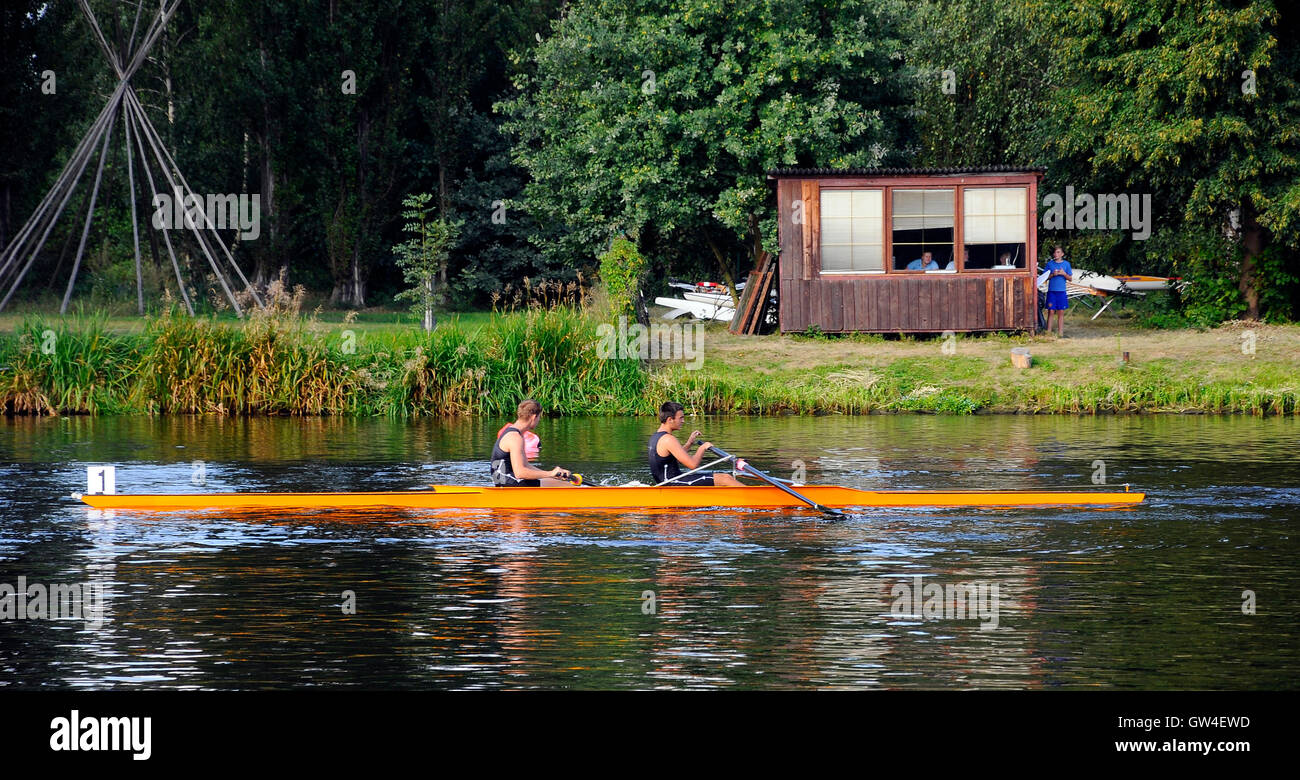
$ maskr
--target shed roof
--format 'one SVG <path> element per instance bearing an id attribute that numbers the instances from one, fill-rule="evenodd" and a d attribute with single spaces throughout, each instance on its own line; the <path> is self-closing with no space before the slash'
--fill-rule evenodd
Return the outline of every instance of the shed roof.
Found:
<path id="1" fill-rule="evenodd" d="M 1007 165 L 990 165 L 986 166 L 956 167 L 904 168 L 896 167 L 874 168 L 777 168 L 768 170 L 767 175 L 772 178 L 804 177 L 863 176 L 953 175 L 966 174 L 995 173 L 1046 173 L 1046 167 Z"/>

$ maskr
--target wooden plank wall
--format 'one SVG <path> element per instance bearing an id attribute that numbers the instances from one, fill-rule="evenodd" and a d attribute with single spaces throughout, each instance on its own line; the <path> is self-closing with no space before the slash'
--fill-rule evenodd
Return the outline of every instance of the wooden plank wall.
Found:
<path id="1" fill-rule="evenodd" d="M 780 290 L 781 332 L 798 332 L 816 324 L 823 332 L 924 332 L 998 330 L 1029 330 L 1036 326 L 1034 307 L 1037 301 L 1033 278 L 1025 274 L 983 274 L 910 276 L 840 276 L 807 280 L 787 278 L 783 269 Z"/>

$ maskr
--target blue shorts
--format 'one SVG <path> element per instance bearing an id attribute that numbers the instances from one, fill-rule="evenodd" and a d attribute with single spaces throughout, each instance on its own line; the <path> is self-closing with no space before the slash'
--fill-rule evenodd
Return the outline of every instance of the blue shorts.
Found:
<path id="1" fill-rule="evenodd" d="M 1048 291 L 1046 301 L 1046 308 L 1049 310 L 1067 310 L 1069 305 L 1067 292 L 1063 290 L 1059 291 Z"/>

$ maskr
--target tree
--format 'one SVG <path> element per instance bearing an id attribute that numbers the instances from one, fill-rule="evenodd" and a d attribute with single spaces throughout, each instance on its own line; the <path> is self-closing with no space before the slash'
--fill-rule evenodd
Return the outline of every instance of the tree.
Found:
<path id="1" fill-rule="evenodd" d="M 983 166 L 997 164 L 1027 164 L 1038 160 L 1042 146 L 1036 132 L 1051 84 L 1047 80 L 1050 49 L 1044 43 L 1046 36 L 1035 16 L 1025 13 L 1023 6 L 988 0 L 927 1 L 918 5 L 909 25 L 908 62 L 914 66 L 917 80 L 915 96 L 917 136 L 915 162 L 922 166 Z"/>
<path id="2" fill-rule="evenodd" d="M 561 5 L 557 0 L 526 0 L 505 4 L 489 0 L 437 0 L 433 6 L 413 73 L 415 120 L 408 128 L 412 168 L 421 185 L 434 188 L 439 217 L 463 223 L 458 250 L 444 270 L 445 291 L 460 305 L 479 303 L 508 284 L 517 284 L 526 276 L 550 278 L 572 276 L 572 269 L 538 264 L 539 252 L 528 241 L 539 229 L 516 202 L 528 176 L 511 161 L 509 140 L 500 130 L 502 117 L 493 113 L 493 104 L 510 89 L 507 52 L 531 46 Z"/>
<path id="3" fill-rule="evenodd" d="M 1190 235 L 1199 230 L 1228 236 L 1240 251 L 1237 283 L 1246 318 L 1259 319 L 1261 295 L 1276 294 L 1268 286 L 1292 283 L 1300 269 L 1295 250 L 1300 247 L 1300 56 L 1296 8 L 1263 0 L 1230 3 L 1217 0 L 1147 0 L 1139 4 L 1088 0 L 1064 4 L 1039 0 L 1031 10 L 1053 34 L 1051 66 L 1058 84 L 1042 138 L 1057 170 L 1085 172 L 1089 185 L 1105 191 L 1127 190 L 1154 194 L 1156 228 Z"/>
<path id="4" fill-rule="evenodd" d="M 899 24 L 904 7 L 898 3 L 771 0 L 738 0 L 724 4 L 707 0 L 581 0 L 570 5 L 549 36 L 517 62 L 516 97 L 499 105 L 509 118 L 506 128 L 516 136 L 515 158 L 533 177 L 525 190 L 525 204 L 538 222 L 563 225 L 566 231 L 542 250 L 575 266 L 587 265 L 619 233 L 631 237 L 646 255 L 707 251 L 714 256 L 725 279 L 731 280 L 728 256 L 739 249 L 754 261 L 776 249 L 775 204 L 764 173 L 773 167 L 802 165 L 842 167 L 875 165 L 897 158 L 905 92 Z"/>
<path id="5" fill-rule="evenodd" d="M 412 236 L 394 248 L 398 264 L 403 270 L 408 289 L 398 294 L 397 298 L 413 300 L 413 311 L 422 318 L 424 330 L 432 331 L 434 327 L 434 308 L 443 302 L 445 295 L 435 283 L 445 270 L 448 258 L 457 241 L 460 225 L 442 218 L 432 219 L 431 194 L 421 193 L 404 198 L 405 210 L 402 215 L 407 221 L 403 229 Z"/>

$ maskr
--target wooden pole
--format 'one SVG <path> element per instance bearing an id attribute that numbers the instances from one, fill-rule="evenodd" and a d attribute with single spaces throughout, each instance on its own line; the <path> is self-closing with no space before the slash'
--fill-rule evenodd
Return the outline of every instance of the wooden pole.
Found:
<path id="1" fill-rule="evenodd" d="M 225 278 L 199 229 L 198 224 L 187 224 L 193 234 L 200 248 L 210 265 L 228 299 L 239 317 L 243 316 L 242 310 L 227 283 Z M 145 135 L 162 171 L 173 191 L 174 197 L 178 195 L 182 198 L 181 211 L 184 216 L 184 203 L 193 193 L 185 186 L 178 186 L 176 181 L 160 153 L 161 140 L 149 134 L 151 127 L 141 129 Z M 138 103 L 133 103 L 138 129 L 142 126 L 140 121 L 144 111 Z M 211 225 L 205 212 L 200 208 L 200 220 L 206 226 Z M 183 216 L 181 221 L 188 223 L 190 221 Z"/>
<path id="2" fill-rule="evenodd" d="M 127 98 L 136 109 L 137 114 L 141 117 L 144 123 L 158 140 L 159 147 L 184 187 L 189 190 L 189 185 L 165 145 L 162 145 L 160 137 L 144 113 L 143 108 L 132 90 Z M 259 308 L 265 309 L 265 305 L 257 291 L 236 263 L 231 252 L 218 233 L 213 225 L 209 227 L 217 243 L 223 251 L 225 256 L 257 304 Z"/>
<path id="3" fill-rule="evenodd" d="M 25 276 L 34 264 L 45 242 L 64 211 L 97 145 L 110 127 L 124 95 L 129 93 L 129 80 L 145 60 L 147 54 L 179 7 L 179 0 L 175 0 L 170 7 L 162 0 L 158 13 L 128 65 L 123 67 L 105 38 L 86 0 L 77 0 L 89 21 L 97 41 L 103 49 L 119 79 L 117 86 L 104 107 L 81 140 L 51 189 L 46 194 L 31 217 L 8 247 L 0 255 L 0 278 L 22 265 L 8 292 L 0 303 L 0 312 L 5 308 Z M 21 262 L 28 239 L 39 232 L 40 236 L 25 266 Z"/>
<path id="4" fill-rule="evenodd" d="M 65 207 L 99 139 L 110 106 L 106 106 L 81 141 L 53 186 L 43 199 L 31 217 L 5 251 L 5 261 L 0 264 L 0 275 L 5 274 L 20 261 L 23 244 L 45 224 L 45 229 L 33 254 L 38 253 L 50 231 Z M 50 208 L 57 201 L 57 211 L 50 212 Z"/>
<path id="5" fill-rule="evenodd" d="M 194 311 L 185 288 L 183 279 L 168 232 L 163 230 L 163 238 L 176 275 L 179 290 L 190 316 L 194 316 Z M 151 172 L 147 163 L 147 158 L 140 135 L 140 129 L 137 123 L 135 138 L 142 161 L 142 166 L 152 194 L 151 203 L 155 201 L 158 193 Z M 134 116 L 128 113 L 134 122 Z"/>
<path id="6" fill-rule="evenodd" d="M 23 279 L 34 263 L 40 251 L 71 197 L 91 155 L 87 153 L 81 162 L 76 174 L 69 185 L 52 217 L 48 221 L 40 238 L 26 263 L 15 279 L 9 291 L 0 303 L 0 311 L 4 310 Z M 88 146 L 92 151 L 107 125 L 99 125 L 94 135 L 94 140 Z M 10 259 L 15 261 L 19 257 L 16 251 Z"/>
<path id="7" fill-rule="evenodd" d="M 124 113 L 124 136 L 127 163 L 128 179 L 128 199 L 130 203 L 135 267 L 135 271 L 137 279 L 137 297 L 138 315 L 142 317 L 145 313 L 143 295 L 142 268 L 137 214 L 136 209 L 136 195 L 133 171 L 133 157 L 131 145 L 130 121 Z M 135 36 L 133 28 L 132 38 Z"/>
<path id="8" fill-rule="evenodd" d="M 96 175 L 90 196 L 86 217 L 70 277 L 60 309 L 60 315 L 65 314 L 72 294 L 84 252 L 85 246 L 93 219 L 94 209 L 111 140 L 112 131 L 116 118 L 115 110 L 104 135 L 97 168 Z"/>

